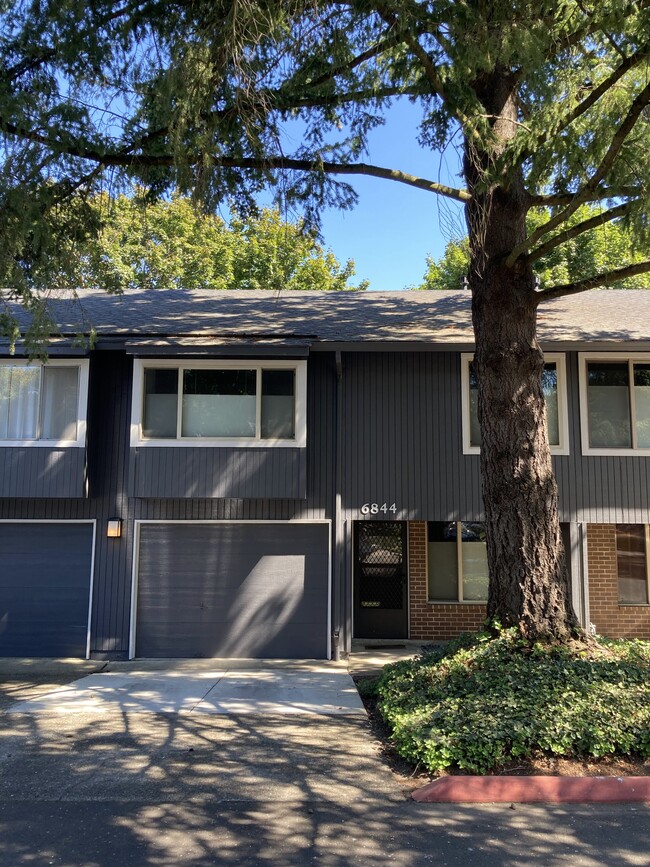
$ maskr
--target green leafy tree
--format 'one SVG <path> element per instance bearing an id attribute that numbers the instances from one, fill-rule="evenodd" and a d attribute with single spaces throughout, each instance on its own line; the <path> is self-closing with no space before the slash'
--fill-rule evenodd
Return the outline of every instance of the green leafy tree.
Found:
<path id="1" fill-rule="evenodd" d="M 49 265 L 52 283 L 58 285 L 101 287 L 112 292 L 136 289 L 186 288 L 191 289 L 266 289 L 277 290 L 313 289 L 328 291 L 367 287 L 367 281 L 353 287 L 347 282 L 355 274 L 352 259 L 341 267 L 332 252 L 324 249 L 302 223 L 286 223 L 277 211 L 264 209 L 255 217 L 233 219 L 228 226 L 220 217 L 199 212 L 189 198 L 174 194 L 170 200 L 145 203 L 137 195 L 112 197 L 102 193 L 89 201 L 94 221 L 101 227 L 97 235 L 84 238 L 70 247 L 67 262 L 57 275 Z"/>
<path id="2" fill-rule="evenodd" d="M 97 233 L 87 195 L 108 184 L 143 184 L 153 197 L 174 189 L 200 196 L 209 210 L 226 198 L 242 213 L 264 185 L 274 188 L 288 206 L 300 206 L 311 222 L 324 205 L 352 206 L 356 195 L 344 178 L 360 174 L 411 186 L 464 204 L 468 230 L 483 486 L 490 581 L 488 611 L 532 640 L 546 635 L 562 640 L 576 631 L 558 519 L 557 496 L 544 421 L 543 360 L 536 338 L 537 307 L 546 301 L 650 272 L 650 261 L 627 262 L 536 289 L 535 263 L 594 227 L 590 219 L 568 226 L 583 204 L 601 205 L 600 224 L 623 218 L 642 237 L 647 229 L 650 181 L 650 0 L 396 0 L 388 5 L 382 0 L 236 0 L 126 0 L 118 5 L 106 0 L 24 0 L 7 5 L 0 32 L 0 126 L 5 159 L 0 174 L 0 284 L 29 303 L 35 287 L 47 284 L 51 270 L 66 264 L 71 242 Z M 382 121 L 395 96 L 408 97 L 423 108 L 418 142 L 433 152 L 455 143 L 462 157 L 462 186 L 455 188 L 393 166 L 372 165 L 364 160 L 368 133 Z M 55 212 L 73 195 L 79 199 L 64 232 Z M 530 232 L 526 215 L 537 207 L 554 210 Z"/>
<path id="3" fill-rule="evenodd" d="M 468 277 L 470 257 L 469 240 L 466 236 L 465 238 L 455 238 L 447 243 L 443 256 L 437 260 L 430 256 L 426 258 L 427 268 L 422 284 L 412 288 L 424 290 L 457 290 L 463 287 Z"/>
<path id="4" fill-rule="evenodd" d="M 242 289 L 339 290 L 355 288 L 366 289 L 369 281 L 363 281 L 357 286 L 348 286 L 348 279 L 354 275 L 354 264 L 351 259 L 342 268 L 330 250 L 325 251 L 315 240 L 313 233 L 305 232 L 305 227 L 288 224 L 282 220 L 277 211 L 264 210 L 258 219 L 234 220 L 231 225 L 235 247 L 233 266 L 234 285 Z"/>
<path id="5" fill-rule="evenodd" d="M 642 238 L 638 238 L 623 222 L 611 221 L 597 226 L 590 231 L 581 232 L 539 259 L 533 267 L 542 287 L 552 286 L 577 280 L 583 275 L 615 270 L 622 262 L 643 263 L 650 255 L 647 242 Z M 427 256 L 427 269 L 422 283 L 414 289 L 448 290 L 460 288 L 469 273 L 470 257 L 469 238 L 452 239 L 446 246 L 443 256 L 437 260 Z M 587 220 L 596 219 L 605 212 L 600 208 L 584 205 L 575 212 L 567 222 L 567 229 L 583 225 Z M 650 274 L 645 271 L 617 282 L 619 288 L 650 289 Z M 552 216 L 548 211 L 537 210 L 528 212 L 527 229 L 531 233 Z"/>

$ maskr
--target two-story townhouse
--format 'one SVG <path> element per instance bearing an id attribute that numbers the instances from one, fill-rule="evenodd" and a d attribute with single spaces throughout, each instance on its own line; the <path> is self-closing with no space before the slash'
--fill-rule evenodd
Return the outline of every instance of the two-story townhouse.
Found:
<path id="1" fill-rule="evenodd" d="M 83 292 L 79 300 L 53 302 L 52 310 L 61 331 L 45 364 L 0 351 L 0 655 L 109 657 L 325 657 L 349 650 L 352 638 L 441 640 L 478 626 L 484 618 L 487 584 L 472 357 L 470 298 L 467 292 L 327 293 L 197 292 L 161 291 L 122 296 Z M 606 635 L 650 637 L 649 573 L 650 477 L 650 293 L 604 290 L 547 303 L 539 312 L 539 338 L 545 353 L 547 413 L 575 606 L 581 620 Z M 91 323 L 97 334 L 91 349 L 80 346 L 75 336 Z"/>

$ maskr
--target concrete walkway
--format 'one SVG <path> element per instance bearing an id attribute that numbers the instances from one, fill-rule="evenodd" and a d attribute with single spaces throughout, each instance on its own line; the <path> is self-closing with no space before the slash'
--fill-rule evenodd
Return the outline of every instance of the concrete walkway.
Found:
<path id="1" fill-rule="evenodd" d="M 381 744 L 373 739 L 362 703 L 344 663 L 304 661 L 138 660 L 126 663 L 110 663 L 105 669 L 54 687 L 51 682 L 71 670 L 66 664 L 30 668 L 14 673 L 14 695 L 20 695 L 20 677 L 50 680 L 39 684 L 42 693 L 11 704 L 0 720 L 0 801 L 156 800 L 174 804 L 201 797 L 220 802 L 281 802 L 322 800 L 348 804 L 360 799 L 404 801 L 405 794 L 381 757 Z"/>
<path id="2" fill-rule="evenodd" d="M 215 714 L 315 714 L 320 715 L 365 714 L 358 692 L 344 664 L 316 661 L 252 660 L 135 660 L 127 663 L 112 663 L 99 673 L 93 673 L 33 698 L 11 705 L 8 712 L 12 714 L 48 713 L 63 714 L 125 712 Z"/>

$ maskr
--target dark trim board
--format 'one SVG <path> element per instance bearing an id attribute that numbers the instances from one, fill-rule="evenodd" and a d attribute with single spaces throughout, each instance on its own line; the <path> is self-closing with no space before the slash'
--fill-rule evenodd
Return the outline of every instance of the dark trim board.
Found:
<path id="1" fill-rule="evenodd" d="M 96 520 L 26 520 L 0 519 L 0 548 L 2 555 L 0 566 L 0 656 L 27 657 L 64 657 L 89 658 L 95 558 Z"/>
<path id="2" fill-rule="evenodd" d="M 136 521 L 132 598 L 130 657 L 329 658 L 331 629 L 331 526 L 329 521 L 155 521 Z"/>

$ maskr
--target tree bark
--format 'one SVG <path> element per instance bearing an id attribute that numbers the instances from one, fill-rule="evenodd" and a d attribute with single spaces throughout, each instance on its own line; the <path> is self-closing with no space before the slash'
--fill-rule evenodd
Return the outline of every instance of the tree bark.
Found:
<path id="1" fill-rule="evenodd" d="M 579 634 L 579 625 L 571 604 L 568 575 L 559 522 L 557 487 L 551 462 L 542 385 L 543 355 L 536 339 L 537 298 L 531 266 L 504 264 L 509 253 L 525 236 L 525 221 L 528 205 L 521 173 L 486 184 L 486 179 L 515 128 L 516 108 L 514 83 L 508 75 L 496 73 L 477 85 L 477 92 L 493 118 L 491 148 L 480 151 L 473 143 L 466 143 L 464 170 L 473 199 L 466 207 L 471 252 L 470 279 L 475 345 L 474 369 L 478 380 L 478 412 L 481 431 L 481 463 L 489 574 L 488 618 L 497 619 L 504 626 L 517 626 L 525 639 L 566 641 Z"/>

